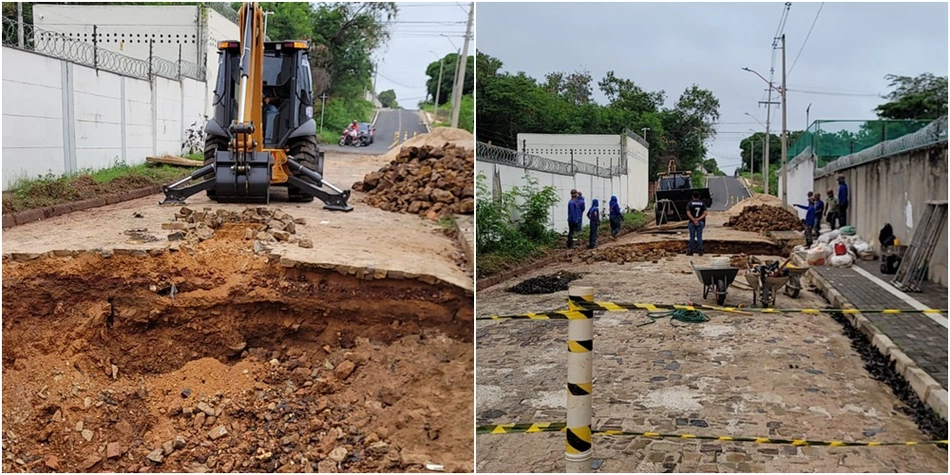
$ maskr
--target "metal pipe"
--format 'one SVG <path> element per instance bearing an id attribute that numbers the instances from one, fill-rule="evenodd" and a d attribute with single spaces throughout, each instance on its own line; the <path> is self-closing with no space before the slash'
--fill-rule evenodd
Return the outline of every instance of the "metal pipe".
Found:
<path id="1" fill-rule="evenodd" d="M 591 421 L 592 417 L 592 361 L 593 311 L 584 311 L 587 318 L 568 320 L 568 379 L 566 444 L 565 449 L 566 473 L 586 473 L 591 471 L 592 441 Z M 569 290 L 569 298 L 590 301 L 594 301 L 594 289 L 590 287 L 572 286 Z M 570 310 L 581 310 L 572 303 L 569 303 Z"/>

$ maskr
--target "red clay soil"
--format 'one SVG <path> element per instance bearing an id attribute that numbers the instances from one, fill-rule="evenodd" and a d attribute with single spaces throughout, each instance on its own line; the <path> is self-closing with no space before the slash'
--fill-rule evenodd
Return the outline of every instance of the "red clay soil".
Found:
<path id="1" fill-rule="evenodd" d="M 283 268 L 250 251 L 239 227 L 219 229 L 214 238 L 197 245 L 195 254 L 174 251 L 154 257 L 115 256 L 105 259 L 96 253 L 3 264 L 3 471 L 206 471 L 223 472 L 424 471 L 426 463 L 441 464 L 446 471 L 473 471 L 473 392 L 472 299 L 461 289 L 431 286 L 411 280 L 362 280 L 327 271 Z"/>

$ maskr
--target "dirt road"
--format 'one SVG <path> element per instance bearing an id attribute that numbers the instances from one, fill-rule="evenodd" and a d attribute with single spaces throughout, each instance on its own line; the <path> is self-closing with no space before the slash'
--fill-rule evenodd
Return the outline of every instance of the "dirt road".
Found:
<path id="1" fill-rule="evenodd" d="M 182 471 L 247 472 L 424 471 L 427 464 L 443 465 L 447 471 L 472 471 L 472 276 L 463 265 L 461 248 L 436 225 L 415 216 L 385 212 L 362 204 L 360 193 L 354 193 L 351 213 L 330 213 L 319 204 L 271 203 L 306 223 L 296 227 L 296 237 L 313 241 L 313 249 L 287 243 L 271 243 L 272 249 L 255 253 L 242 223 L 226 224 L 192 248 L 169 242 L 162 228 L 181 207 L 160 207 L 156 196 L 13 228 L 3 234 L 3 471 Z M 377 156 L 327 156 L 328 179 L 345 188 L 383 163 Z M 218 205 L 201 196 L 188 200 L 190 208 L 240 211 L 244 205 Z"/>
<path id="2" fill-rule="evenodd" d="M 642 326 L 649 321 L 643 312 L 609 312 L 594 322 L 593 427 L 706 435 L 855 440 L 904 441 L 927 439 L 900 409 L 901 403 L 886 385 L 871 378 L 838 323 L 825 315 L 762 314 L 738 315 L 709 312 L 710 322 L 698 324 L 659 322 Z M 594 465 L 600 472 L 817 472 L 905 471 L 946 472 L 946 451 L 932 446 L 851 448 L 772 446 L 726 442 L 666 440 L 594 436 Z M 477 355 L 476 419 L 481 425 L 515 422 L 559 422 L 565 420 L 566 321 L 510 321 L 503 323 L 479 321 L 476 327 Z M 566 291 L 545 295 L 516 295 L 504 290 L 527 278 L 564 270 L 584 274 L 573 284 L 594 287 L 598 301 L 672 303 L 703 302 L 702 287 L 689 268 L 689 258 L 700 266 L 716 255 L 707 250 L 705 257 L 679 255 L 652 261 L 624 263 L 598 262 L 557 263 L 477 293 L 479 316 L 565 309 Z M 523 471 L 564 471 L 564 435 L 557 434 L 478 435 L 476 439 L 477 471 L 500 472 Z M 825 305 L 820 297 L 806 290 L 797 301 L 780 294 L 775 307 L 795 308 Z M 625 236 L 610 246 L 627 246 L 653 241 L 678 241 L 676 235 L 640 235 Z M 750 242 L 759 238 L 711 225 L 706 236 Z M 729 305 L 751 304 L 751 291 L 732 287 L 726 300 Z M 725 221 L 714 214 L 709 221 Z"/>

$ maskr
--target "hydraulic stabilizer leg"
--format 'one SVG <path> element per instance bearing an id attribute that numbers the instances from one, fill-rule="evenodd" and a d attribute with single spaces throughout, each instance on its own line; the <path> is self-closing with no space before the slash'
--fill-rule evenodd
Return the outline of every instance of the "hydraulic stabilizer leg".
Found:
<path id="1" fill-rule="evenodd" d="M 193 180 L 198 180 L 206 176 L 213 176 L 215 172 L 215 168 L 214 164 L 209 164 L 197 170 L 187 177 L 168 185 L 162 187 L 165 194 L 165 199 L 159 204 L 184 204 L 185 199 L 197 193 L 211 188 L 215 186 L 215 179 L 206 180 L 186 187 L 178 188 Z"/>
<path id="2" fill-rule="evenodd" d="M 346 203 L 350 195 L 350 190 L 341 190 L 330 183 L 323 180 L 323 177 L 318 173 L 305 167 L 301 164 L 289 156 L 286 163 L 292 172 L 302 175 L 302 177 L 291 175 L 288 179 L 288 183 L 298 188 L 303 192 L 311 195 L 319 199 L 324 202 L 324 208 L 330 210 L 348 212 L 354 209 Z M 328 192 L 318 188 L 324 185 L 331 189 L 333 193 Z"/>

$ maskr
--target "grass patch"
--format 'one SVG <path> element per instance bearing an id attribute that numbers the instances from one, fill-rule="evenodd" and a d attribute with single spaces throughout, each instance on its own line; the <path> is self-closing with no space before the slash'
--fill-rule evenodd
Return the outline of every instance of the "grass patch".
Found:
<path id="1" fill-rule="evenodd" d="M 3 193 L 2 210 L 4 214 L 88 199 L 107 194 L 141 188 L 146 186 L 166 184 L 188 175 L 192 170 L 186 168 L 163 165 L 144 164 L 132 166 L 119 164 L 111 168 L 95 171 L 89 171 L 67 176 L 55 176 L 51 174 L 31 180 L 20 181 L 10 190 Z"/>
<path id="2" fill-rule="evenodd" d="M 475 103 L 473 95 L 464 95 L 461 100 L 459 116 L 459 128 L 472 132 L 474 129 L 474 121 Z M 448 127 L 451 123 L 451 104 L 447 103 L 440 106 L 438 111 L 437 116 L 433 117 L 432 127 Z M 435 113 L 434 106 L 432 103 L 420 103 L 419 108 L 431 114 Z"/>

